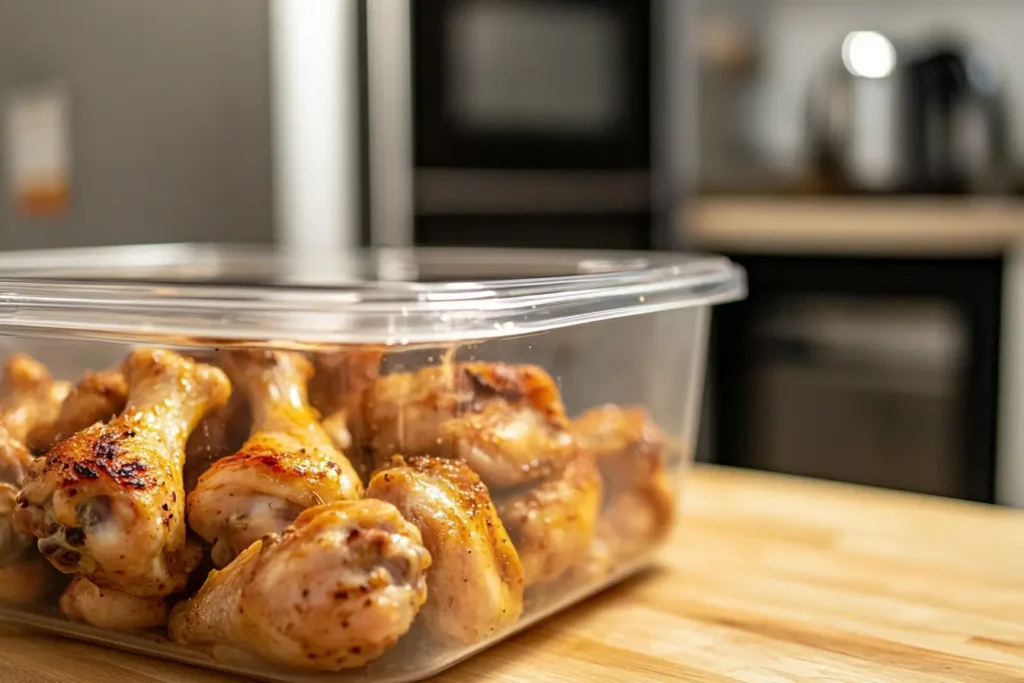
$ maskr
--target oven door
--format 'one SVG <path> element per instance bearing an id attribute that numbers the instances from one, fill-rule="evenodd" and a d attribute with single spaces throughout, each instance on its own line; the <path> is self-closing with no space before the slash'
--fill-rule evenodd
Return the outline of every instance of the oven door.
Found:
<path id="1" fill-rule="evenodd" d="M 987 502 L 994 501 L 999 342 L 1002 270 L 1001 258 L 927 259 L 731 255 L 747 270 L 750 295 L 746 301 L 720 309 L 713 319 L 711 376 L 713 381 L 710 458 L 725 464 Z"/>
<path id="2" fill-rule="evenodd" d="M 754 420 L 750 426 L 751 464 L 759 468 L 953 497 L 959 490 L 957 452 L 964 426 L 958 418 L 958 395 L 965 362 L 966 325 L 955 307 L 939 299 L 884 299 L 811 295 L 777 297 L 755 326 L 753 339 L 757 361 L 750 388 Z"/>
<path id="3" fill-rule="evenodd" d="M 650 47 L 651 3 L 636 0 L 416 0 L 412 4 L 412 40 L 415 165 L 420 168 L 526 169 L 647 169 L 650 155 Z"/>

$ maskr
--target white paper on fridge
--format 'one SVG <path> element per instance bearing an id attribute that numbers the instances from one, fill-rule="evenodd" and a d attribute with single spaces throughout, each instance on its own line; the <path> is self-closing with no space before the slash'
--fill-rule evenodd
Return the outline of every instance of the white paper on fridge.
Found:
<path id="1" fill-rule="evenodd" d="M 60 215 L 67 211 L 70 199 L 70 134 L 69 97 L 65 87 L 58 85 L 48 85 L 13 90 L 6 102 L 5 122 L 6 148 L 8 152 L 8 175 L 16 209 L 24 217 L 37 217 Z"/>

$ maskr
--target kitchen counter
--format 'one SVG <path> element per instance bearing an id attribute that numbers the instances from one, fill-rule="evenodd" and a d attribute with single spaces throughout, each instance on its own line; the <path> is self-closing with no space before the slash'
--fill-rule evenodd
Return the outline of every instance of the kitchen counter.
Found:
<path id="1" fill-rule="evenodd" d="M 728 252 L 831 253 L 835 254 L 969 256 L 1001 253 L 1024 241 L 1024 202 L 1014 198 L 781 196 L 703 196 L 681 209 L 677 220 L 678 236 L 688 248 Z"/>
<path id="2" fill-rule="evenodd" d="M 699 683 L 810 681 L 995 682 L 1024 681 L 1024 512 L 767 474 L 698 465 L 686 490 L 683 522 L 656 567 L 460 665 L 434 680 L 551 683 L 620 680 L 684 680 Z M 0 628 L 0 681 L 46 683 L 117 681 L 204 682 L 237 680 L 208 672 L 40 635 L 25 635 L 7 626 Z"/>

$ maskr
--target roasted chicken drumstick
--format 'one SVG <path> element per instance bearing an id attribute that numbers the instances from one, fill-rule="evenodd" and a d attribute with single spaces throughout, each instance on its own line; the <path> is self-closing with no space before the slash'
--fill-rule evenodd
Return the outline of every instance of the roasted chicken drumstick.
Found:
<path id="1" fill-rule="evenodd" d="M 164 597 L 137 597 L 111 589 L 100 588 L 81 575 L 72 580 L 61 596 L 59 603 L 60 611 L 72 620 L 79 621 L 104 629 L 129 631 L 157 627 L 166 623 L 168 616 L 168 610 Z"/>
<path id="2" fill-rule="evenodd" d="M 44 453 L 60 441 L 100 421 L 106 421 L 123 410 L 127 398 L 128 386 L 123 373 L 120 367 L 99 372 L 87 371 L 84 376 L 74 387 L 61 404 L 55 420 L 43 423 L 30 430 L 27 445 L 35 452 Z"/>
<path id="3" fill-rule="evenodd" d="M 396 453 L 463 459 L 491 487 L 508 487 L 535 480 L 559 470 L 575 456 L 576 448 L 558 390 L 552 378 L 542 369 L 535 366 L 492 363 L 456 363 L 429 367 L 413 372 L 391 374 L 378 379 L 366 393 L 361 428 L 368 436 L 367 441 L 380 466 Z"/>
<path id="4" fill-rule="evenodd" d="M 307 399 L 307 386 L 312 370 L 310 363 L 299 354 L 282 352 L 232 352 L 221 361 L 238 388 L 247 398 L 252 412 L 252 435 L 237 453 L 217 460 L 199 479 L 195 489 L 188 497 L 188 522 L 198 534 L 213 545 L 212 557 L 216 566 L 224 566 L 251 544 L 266 534 L 281 531 L 305 509 L 326 502 L 357 499 L 363 495 L 362 482 L 349 461 L 334 445 L 322 428 Z"/>
<path id="5" fill-rule="evenodd" d="M 5 567 L 23 559 L 26 553 L 33 545 L 34 537 L 19 532 L 14 523 L 16 508 L 16 501 L 19 490 L 17 486 L 0 481 L 0 567 Z"/>
<path id="6" fill-rule="evenodd" d="M 31 430 L 54 421 L 61 401 L 70 389 L 67 383 L 54 381 L 45 366 L 27 355 L 18 353 L 11 356 L 6 360 L 0 380 L 0 603 L 30 605 L 40 599 L 47 588 L 52 571 L 34 551 L 33 538 L 18 531 L 14 524 L 17 494 L 33 458 L 24 441 Z"/>
<path id="7" fill-rule="evenodd" d="M 523 491 L 506 495 L 497 503 L 500 516 L 517 550 L 523 566 L 526 586 L 553 581 L 561 576 L 572 566 L 586 559 L 594 536 L 602 501 L 602 481 L 592 456 L 583 453 L 557 474 L 535 485 L 526 485 Z"/>
<path id="8" fill-rule="evenodd" d="M 16 353 L 6 359 L 0 381 L 0 480 L 15 484 L 20 484 L 32 459 L 26 444 L 29 433 L 35 428 L 51 423 L 57 416 L 61 403 L 70 391 L 70 385 L 66 382 L 54 381 L 46 367 L 26 354 Z"/>
<path id="9" fill-rule="evenodd" d="M 666 446 L 664 434 L 643 408 L 606 405 L 588 411 L 575 420 L 573 424 L 581 449 L 595 457 L 601 472 L 605 488 L 603 509 L 598 527 L 602 553 L 609 553 L 613 559 L 628 558 L 651 548 L 670 528 L 674 512 L 674 498 L 672 484 L 666 469 Z"/>
<path id="10" fill-rule="evenodd" d="M 60 381 L 54 381 L 45 365 L 25 354 L 17 353 L 9 357 L 4 364 L 3 377 L 0 381 L 0 422 L 14 440 L 25 442 L 29 433 L 34 427 L 55 420 L 61 404 L 71 389 L 70 383 Z"/>
<path id="11" fill-rule="evenodd" d="M 48 580 L 53 571 L 34 551 L 33 544 L 34 539 L 19 532 L 13 524 L 18 488 L 11 484 L 0 482 L 0 603 L 6 604 L 27 605 L 37 602 L 41 598 L 48 587 Z"/>
<path id="12" fill-rule="evenodd" d="M 305 510 L 281 536 L 271 535 L 251 545 L 224 569 L 213 571 L 197 595 L 174 610 L 168 632 L 176 642 L 198 645 L 230 645 L 282 664 L 335 671 L 360 666 L 382 654 L 408 630 L 426 597 L 426 571 L 432 562 L 416 527 L 405 521 L 394 507 L 381 500 L 341 501 Z"/>
<path id="13" fill-rule="evenodd" d="M 417 456 L 406 461 L 396 456 L 391 467 L 377 472 L 367 488 L 367 496 L 388 501 L 397 507 L 404 517 L 419 528 L 434 563 L 428 576 L 428 601 L 423 611 L 426 626 L 435 638 L 452 644 L 469 644 L 482 640 L 517 620 L 523 609 L 523 566 L 480 478 L 462 461 Z"/>
<path id="14" fill-rule="evenodd" d="M 141 349 L 129 354 L 124 369 L 129 389 L 125 410 L 107 424 L 97 423 L 63 441 L 33 463 L 20 496 L 16 521 L 20 529 L 37 537 L 40 551 L 63 573 L 80 573 L 98 586 L 120 590 L 140 597 L 165 595 L 181 590 L 198 558 L 193 547 L 187 545 L 182 478 L 185 445 L 191 431 L 206 412 L 226 402 L 231 386 L 221 370 L 191 361 L 169 350 Z"/>

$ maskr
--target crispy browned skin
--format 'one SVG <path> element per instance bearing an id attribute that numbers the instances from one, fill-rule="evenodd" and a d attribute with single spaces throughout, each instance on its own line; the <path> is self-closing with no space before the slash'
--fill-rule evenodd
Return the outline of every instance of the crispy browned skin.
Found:
<path id="1" fill-rule="evenodd" d="M 97 423 L 60 443 L 33 464 L 20 495 L 16 522 L 22 531 L 37 536 L 39 550 L 62 572 L 81 574 L 100 587 L 116 589 L 139 596 L 163 596 L 181 590 L 198 559 L 196 549 L 187 545 L 182 477 L 185 444 L 191 431 L 206 412 L 226 402 L 231 386 L 221 370 L 192 361 L 168 350 L 143 349 L 132 352 L 124 363 L 129 392 L 125 410 L 107 424 Z"/>
<path id="2" fill-rule="evenodd" d="M 378 464 L 384 463 L 394 453 L 463 459 L 491 487 L 509 487 L 538 479 L 559 470 L 575 456 L 576 447 L 558 390 L 552 378 L 542 369 L 536 366 L 493 363 L 459 363 L 427 367 L 415 372 L 386 375 L 377 380 L 366 395 L 361 421 Z"/>
<path id="3" fill-rule="evenodd" d="M 358 415 L 362 405 L 362 398 L 365 392 L 379 376 L 384 353 L 382 349 L 371 347 L 357 347 L 342 351 L 318 354 L 313 357 L 315 374 L 310 384 L 310 397 L 312 405 L 323 416 L 322 425 L 338 449 L 346 452 L 354 446 L 360 446 L 361 435 L 351 433 L 360 427 Z"/>
<path id="4" fill-rule="evenodd" d="M 557 474 L 535 485 L 527 485 L 523 490 L 503 497 L 498 503 L 499 514 L 517 550 L 523 566 L 526 586 L 557 580 L 572 566 L 586 559 L 594 536 L 602 501 L 602 482 L 592 455 L 581 455 Z"/>
<path id="5" fill-rule="evenodd" d="M 598 529 L 604 546 L 596 549 L 599 553 L 608 553 L 616 560 L 632 557 L 647 551 L 668 532 L 674 517 L 674 494 L 671 480 L 666 470 L 666 448 L 664 434 L 643 408 L 605 405 L 586 412 L 572 424 L 582 449 L 596 457 L 605 485 L 605 498 Z"/>
<path id="6" fill-rule="evenodd" d="M 264 534 L 282 531 L 304 509 L 326 502 L 357 499 L 363 495 L 362 482 L 349 461 L 333 444 L 308 403 L 306 389 L 312 370 L 310 363 L 300 354 L 268 351 L 252 352 L 233 352 L 222 361 L 238 388 L 247 398 L 252 411 L 252 435 L 237 453 L 217 460 L 199 479 L 195 489 L 188 497 L 189 522 L 195 532 L 213 545 L 212 557 L 216 566 L 223 566 Z"/>
<path id="7" fill-rule="evenodd" d="M 432 561 L 417 528 L 405 521 L 394 507 L 382 501 L 366 499 L 357 501 L 342 501 L 308 509 L 279 537 L 273 534 L 251 545 L 223 570 L 213 571 L 196 597 L 174 610 L 169 629 L 171 639 L 193 645 L 231 645 L 270 660 L 297 667 L 332 671 L 361 666 L 386 651 L 408 630 L 426 597 L 426 572 Z"/>
<path id="8" fill-rule="evenodd" d="M 157 627 L 166 623 L 169 611 L 164 597 L 136 597 L 116 590 L 100 588 L 80 575 L 72 580 L 60 598 L 59 605 L 61 612 L 72 620 L 86 623 L 100 628 L 112 630 L 133 631 Z"/>
<path id="9" fill-rule="evenodd" d="M 51 422 L 44 422 L 30 431 L 27 445 L 36 453 L 44 453 L 60 441 L 97 422 L 109 420 L 123 410 L 127 398 L 128 386 L 123 373 L 119 367 L 97 372 L 87 371 L 84 376 L 74 387 L 61 404 L 56 419 Z"/>
<path id="10" fill-rule="evenodd" d="M 6 359 L 0 379 L 0 481 L 20 484 L 32 459 L 31 453 L 25 444 L 31 430 L 51 422 L 56 418 L 60 405 L 71 388 L 69 383 L 54 381 L 46 367 L 26 354 L 16 353 Z"/>
<path id="11" fill-rule="evenodd" d="M 476 474 L 462 461 L 415 456 L 406 462 L 396 457 L 392 467 L 376 472 L 367 488 L 368 496 L 390 502 L 422 532 L 424 542 L 434 561 L 428 577 L 428 602 L 423 611 L 425 624 L 434 637 L 445 643 L 466 644 L 477 642 L 501 630 L 517 620 L 523 610 L 523 566 L 484 485 Z"/>

